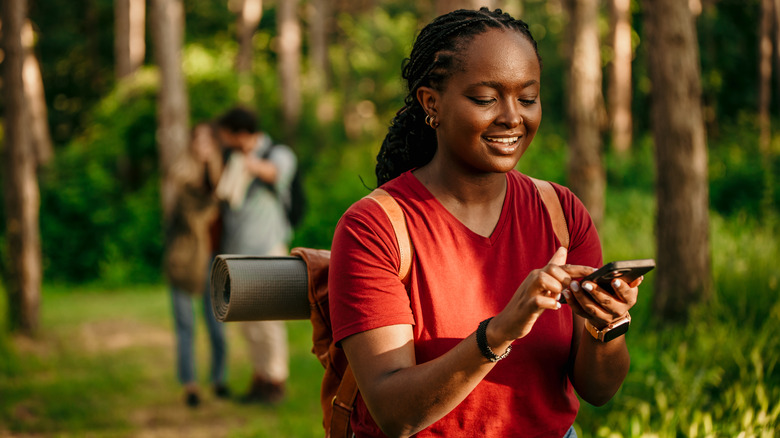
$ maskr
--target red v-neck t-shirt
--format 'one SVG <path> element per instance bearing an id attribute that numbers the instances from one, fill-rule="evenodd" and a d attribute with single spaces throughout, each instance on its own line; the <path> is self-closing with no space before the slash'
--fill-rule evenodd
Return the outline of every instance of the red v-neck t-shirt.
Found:
<path id="1" fill-rule="evenodd" d="M 361 200 L 350 207 L 338 224 L 333 241 L 329 278 L 329 301 L 335 341 L 339 341 L 353 334 L 380 327 L 399 324 L 412 324 L 417 363 L 423 363 L 442 355 L 475 331 L 481 321 L 501 311 L 531 270 L 544 267 L 560 245 L 542 200 L 531 180 L 515 170 L 507 174 L 507 191 L 498 223 L 489 238 L 470 230 L 444 208 L 410 171 L 381 186 L 397 200 L 404 212 L 414 250 L 408 289 L 399 280 L 399 249 L 390 221 L 379 205 L 370 200 Z M 579 404 L 568 377 L 573 329 L 571 308 L 564 304 L 559 311 L 545 311 L 537 321 L 529 335 L 514 342 L 511 354 L 497 365 L 459 406 L 416 436 L 563 436 L 574 422 Z M 602 262 L 600 242 L 595 228 L 583 204 L 565 187 L 554 185 L 563 208 L 570 234 L 568 263 L 599 267 Z M 371 417 L 362 400 L 358 398 L 352 424 L 357 437 L 384 436 Z"/>

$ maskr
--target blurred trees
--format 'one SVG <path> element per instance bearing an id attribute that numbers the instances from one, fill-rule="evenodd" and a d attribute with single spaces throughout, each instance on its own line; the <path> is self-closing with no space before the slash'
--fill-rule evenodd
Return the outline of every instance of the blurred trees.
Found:
<path id="1" fill-rule="evenodd" d="M 588 210 L 596 226 L 600 225 L 604 216 L 606 180 L 602 155 L 602 129 L 605 117 L 602 90 L 602 78 L 598 22 L 599 0 L 564 0 L 569 19 L 569 26 L 567 42 L 569 51 L 568 94 L 569 164 L 568 176 L 570 188 L 582 201 Z"/>
<path id="2" fill-rule="evenodd" d="M 118 81 L 132 75 L 140 68 L 144 61 L 146 49 L 145 36 L 145 28 L 146 4 L 145 0 L 115 0 L 114 5 L 115 34 L 114 38 L 115 54 L 115 76 Z"/>
<path id="3" fill-rule="evenodd" d="M 157 120 L 163 117 L 155 104 L 155 96 L 171 92 L 147 53 L 129 85 L 118 86 L 112 21 L 120 0 L 31 0 L 30 11 L 46 94 L 49 122 L 56 151 L 54 162 L 41 172 L 43 250 L 47 278 L 81 282 L 99 278 L 114 281 L 155 281 L 161 252 L 159 183 L 162 158 L 157 150 Z M 303 226 L 296 232 L 296 244 L 327 247 L 338 216 L 365 190 L 359 178 L 373 185 L 373 159 L 391 117 L 402 105 L 401 66 L 420 27 L 434 17 L 437 7 L 457 7 L 451 2 L 396 0 L 298 0 L 292 16 L 298 21 L 298 80 L 291 81 L 300 96 L 300 117 L 293 124 L 299 156 L 314 203 Z M 705 0 L 696 19 L 700 49 L 703 116 L 711 140 L 709 169 L 712 205 L 720 213 L 761 219 L 761 199 L 766 199 L 766 211 L 777 212 L 780 194 L 770 176 L 780 173 L 777 155 L 777 130 L 773 129 L 769 160 L 759 152 L 758 91 L 761 0 Z M 262 3 L 257 25 L 240 41 L 237 13 L 226 1 L 190 0 L 182 3 L 187 24 L 179 63 L 190 110 L 177 123 L 181 126 L 216 115 L 240 99 L 260 112 L 264 128 L 275 138 L 284 139 L 283 106 L 293 103 L 282 92 L 282 42 L 280 21 L 287 3 L 279 0 L 243 0 L 231 6 Z M 528 22 L 544 62 L 542 73 L 544 122 L 527 158 L 538 152 L 539 161 L 529 171 L 538 176 L 575 185 L 562 162 L 570 145 L 574 147 L 582 137 L 566 123 L 570 96 L 567 26 L 563 0 L 494 0 L 490 6 L 503 8 Z M 633 123 L 623 133 L 631 135 L 631 148 L 624 158 L 606 150 L 606 182 L 613 187 L 652 191 L 650 116 L 651 79 L 649 73 L 652 55 L 643 18 L 648 9 L 631 0 L 626 25 L 634 57 L 623 55 L 621 64 L 630 68 L 629 98 Z M 609 24 L 607 3 L 600 3 L 596 13 L 596 51 L 603 61 L 591 68 L 597 74 L 607 70 L 610 83 L 616 78 L 620 48 L 609 35 L 618 25 Z M 251 69 L 242 80 L 236 73 L 239 51 L 252 54 Z M 777 123 L 778 87 L 773 88 L 769 105 L 769 124 Z M 618 126 L 616 109 L 609 108 L 613 129 Z M 148 2 L 147 14 L 152 28 L 154 2 Z M 586 114 L 586 128 L 594 128 L 593 114 Z M 616 103 L 614 87 L 610 84 L 609 105 Z M 613 131 L 612 142 L 617 148 L 618 134 Z M 780 79 L 774 68 L 772 86 Z"/>
<path id="4" fill-rule="evenodd" d="M 262 0 L 233 0 L 228 3 L 236 14 L 236 28 L 238 47 L 235 64 L 237 72 L 241 75 L 246 75 L 251 74 L 253 58 L 254 60 L 252 39 L 259 24 L 262 16 L 263 3 Z"/>
<path id="5" fill-rule="evenodd" d="M 161 177 L 161 198 L 164 217 L 167 217 L 173 207 L 176 187 L 170 171 L 189 144 L 189 109 L 188 94 L 182 69 L 183 67 L 181 54 L 184 34 L 184 9 L 182 0 L 152 0 L 151 23 L 156 63 L 159 67 L 159 82 L 157 112 L 158 125 L 156 130 Z"/>
<path id="6" fill-rule="evenodd" d="M 652 120 L 657 175 L 656 188 L 657 204 L 656 215 L 657 267 L 654 300 L 654 307 L 660 317 L 669 320 L 683 320 L 692 305 L 709 297 L 711 284 L 709 230 L 707 145 L 702 112 L 698 46 L 694 19 L 687 3 L 676 0 L 644 0 L 645 14 L 645 32 L 652 89 Z"/>
<path id="7" fill-rule="evenodd" d="M 281 109 L 284 132 L 284 141 L 290 144 L 295 144 L 294 138 L 301 112 L 302 102 L 300 69 L 301 65 L 301 53 L 302 41 L 298 0 L 284 0 L 279 2 L 277 21 L 278 49 L 278 69 L 281 99 Z"/>
<path id="8" fill-rule="evenodd" d="M 625 154 L 631 147 L 633 135 L 633 128 L 631 108 L 632 95 L 632 63 L 633 53 L 630 16 L 630 0 L 609 0 L 609 7 L 611 42 L 611 58 L 609 66 L 608 96 L 612 146 L 618 153 Z"/>

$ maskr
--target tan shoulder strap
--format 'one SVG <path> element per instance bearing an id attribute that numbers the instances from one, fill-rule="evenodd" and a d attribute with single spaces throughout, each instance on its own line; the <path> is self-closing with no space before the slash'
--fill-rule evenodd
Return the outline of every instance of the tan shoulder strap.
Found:
<path id="1" fill-rule="evenodd" d="M 409 236 L 404 214 L 397 202 L 392 196 L 382 189 L 376 189 L 365 197 L 378 203 L 390 220 L 398 243 L 400 255 L 399 278 L 406 284 L 410 271 L 413 248 Z M 349 438 L 351 434 L 350 420 L 357 394 L 358 388 L 351 368 L 348 364 L 335 395 L 332 400 L 332 413 L 330 427 L 327 438 Z"/>
<path id="2" fill-rule="evenodd" d="M 379 204 L 390 220 L 396 236 L 400 254 L 399 277 L 405 284 L 408 278 L 410 270 L 413 251 L 413 247 L 409 237 L 405 216 L 401 208 L 393 197 L 383 189 L 377 188 L 365 197 L 373 200 Z"/>
<path id="3" fill-rule="evenodd" d="M 351 415 L 353 411 L 358 391 L 358 387 L 350 366 L 348 364 L 345 371 L 336 393 L 332 400 L 332 410 L 330 427 L 327 433 L 327 438 L 349 438 L 353 437 L 350 423 Z"/>
<path id="4" fill-rule="evenodd" d="M 562 246 L 568 249 L 570 242 L 570 238 L 567 224 L 560 201 L 554 188 L 550 182 L 533 178 L 531 178 L 535 186 L 541 197 L 551 219 L 555 234 Z"/>

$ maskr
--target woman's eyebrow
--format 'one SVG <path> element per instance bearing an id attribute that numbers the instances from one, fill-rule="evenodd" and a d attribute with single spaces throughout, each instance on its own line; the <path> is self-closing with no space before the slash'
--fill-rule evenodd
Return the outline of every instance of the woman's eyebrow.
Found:
<path id="1" fill-rule="evenodd" d="M 481 81 L 473 84 L 468 88 L 473 88 L 483 86 L 495 89 L 501 89 L 506 88 L 504 83 L 495 81 Z M 521 84 L 521 88 L 526 88 L 539 83 L 539 81 L 535 79 L 531 79 Z"/>

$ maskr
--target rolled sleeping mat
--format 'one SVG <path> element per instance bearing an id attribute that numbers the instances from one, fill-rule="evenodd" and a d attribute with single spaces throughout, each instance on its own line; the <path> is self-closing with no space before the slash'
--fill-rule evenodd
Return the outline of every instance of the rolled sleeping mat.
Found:
<path id="1" fill-rule="evenodd" d="M 212 265 L 210 283 L 210 288 L 213 310 L 218 320 L 225 321 L 283 320 L 310 319 L 310 307 L 308 299 L 308 277 L 306 265 L 301 258 L 289 256 L 279 257 L 269 257 L 238 255 L 218 255 Z"/>

